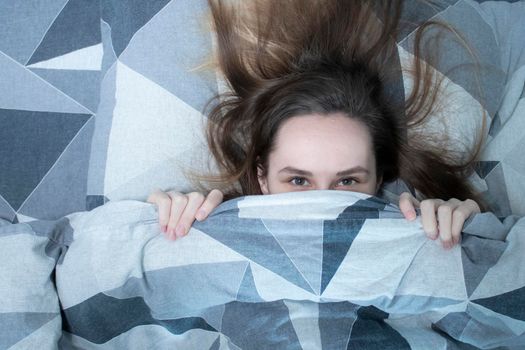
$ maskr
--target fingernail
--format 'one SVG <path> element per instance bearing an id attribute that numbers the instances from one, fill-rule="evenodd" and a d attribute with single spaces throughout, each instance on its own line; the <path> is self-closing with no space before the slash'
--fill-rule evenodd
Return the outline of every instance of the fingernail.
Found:
<path id="1" fill-rule="evenodd" d="M 196 219 L 199 221 L 203 220 L 205 218 L 206 214 L 205 210 L 201 209 L 197 212 L 196 217 Z"/>
<path id="2" fill-rule="evenodd" d="M 173 239 L 177 238 L 176 237 L 176 234 L 175 229 L 171 228 L 172 229 L 167 230 L 168 238 Z"/>
<path id="3" fill-rule="evenodd" d="M 179 238 L 180 237 L 184 236 L 185 232 L 185 227 L 181 224 L 179 224 L 176 228 L 176 234 Z"/>
<path id="4" fill-rule="evenodd" d="M 416 217 L 416 213 L 414 212 L 410 212 L 407 217 L 408 220 L 414 220 Z"/>

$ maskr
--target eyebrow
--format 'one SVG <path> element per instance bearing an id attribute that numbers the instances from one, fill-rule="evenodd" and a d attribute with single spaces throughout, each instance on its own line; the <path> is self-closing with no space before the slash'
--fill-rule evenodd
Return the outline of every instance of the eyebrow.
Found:
<path id="1" fill-rule="evenodd" d="M 370 172 L 365 168 L 361 166 L 357 166 L 339 172 L 335 175 L 338 176 L 345 176 L 357 173 L 363 173 L 369 175 Z M 283 172 L 297 174 L 305 176 L 310 176 L 314 175 L 311 172 L 304 170 L 288 166 L 279 171 L 278 173 L 282 173 Z"/>

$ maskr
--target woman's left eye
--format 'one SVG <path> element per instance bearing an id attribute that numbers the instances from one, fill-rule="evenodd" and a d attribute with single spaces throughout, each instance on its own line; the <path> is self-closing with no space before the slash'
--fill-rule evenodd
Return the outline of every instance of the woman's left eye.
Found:
<path id="1" fill-rule="evenodd" d="M 347 179 L 342 179 L 339 183 L 339 185 L 344 186 L 348 186 L 353 185 L 356 181 L 355 179 L 349 178 Z"/>

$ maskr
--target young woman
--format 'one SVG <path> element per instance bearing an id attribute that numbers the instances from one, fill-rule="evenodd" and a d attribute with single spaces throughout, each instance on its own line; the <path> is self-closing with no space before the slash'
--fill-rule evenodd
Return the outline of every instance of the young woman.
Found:
<path id="1" fill-rule="evenodd" d="M 411 130 L 422 122 L 435 108 L 439 87 L 430 67 L 419 60 L 418 49 L 425 41 L 425 31 L 432 23 L 421 24 L 415 36 L 414 87 L 405 101 L 396 101 L 389 82 L 401 73 L 395 62 L 397 33 L 401 30 L 402 1 L 326 0 L 292 0 L 284 2 L 275 0 L 253 0 L 234 7 L 231 2 L 209 0 L 213 21 L 216 30 L 218 65 L 231 89 L 230 93 L 220 96 L 210 113 L 207 126 L 208 143 L 222 174 L 207 178 L 219 183 L 223 191 L 215 189 L 206 196 L 200 193 L 155 192 L 147 200 L 158 205 L 161 229 L 172 239 L 184 236 L 195 219 L 204 220 L 223 199 L 239 196 L 309 190 L 344 190 L 376 194 L 382 183 L 399 178 L 416 188 L 426 199 L 419 201 L 407 192 L 400 196 L 399 207 L 408 220 L 416 219 L 415 207 L 420 207 L 423 229 L 431 239 L 440 239 L 444 247 L 449 248 L 459 242 L 462 225 L 470 215 L 480 212 L 480 201 L 467 183 L 466 176 L 479 148 L 475 148 L 468 160 L 455 159 L 443 148 L 437 150 Z"/>

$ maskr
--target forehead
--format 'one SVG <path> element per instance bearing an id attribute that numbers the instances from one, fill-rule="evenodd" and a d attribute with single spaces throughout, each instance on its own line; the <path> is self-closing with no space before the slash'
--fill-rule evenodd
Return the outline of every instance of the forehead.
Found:
<path id="1" fill-rule="evenodd" d="M 374 159 L 370 135 L 365 125 L 354 119 L 341 114 L 323 115 L 313 114 L 293 117 L 285 121 L 281 126 L 276 136 L 275 145 L 269 161 L 282 166 L 285 162 L 298 167 L 321 168 L 335 168 L 361 165 L 368 168 Z"/>

